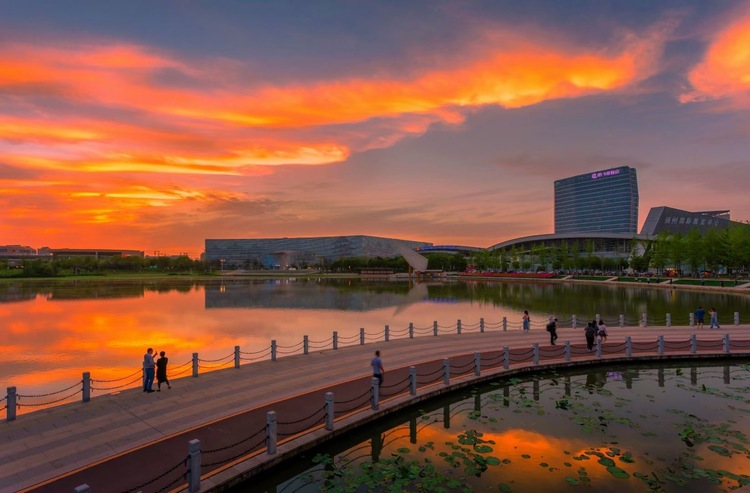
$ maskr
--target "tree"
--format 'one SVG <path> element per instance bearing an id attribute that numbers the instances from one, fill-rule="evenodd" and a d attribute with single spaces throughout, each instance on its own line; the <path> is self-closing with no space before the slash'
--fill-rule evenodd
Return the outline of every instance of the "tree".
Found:
<path id="1" fill-rule="evenodd" d="M 692 228 L 684 238 L 684 247 L 686 259 L 691 270 L 691 273 L 696 274 L 701 270 L 701 266 L 705 271 L 706 253 L 704 245 L 704 240 L 701 234 L 697 229 Z"/>

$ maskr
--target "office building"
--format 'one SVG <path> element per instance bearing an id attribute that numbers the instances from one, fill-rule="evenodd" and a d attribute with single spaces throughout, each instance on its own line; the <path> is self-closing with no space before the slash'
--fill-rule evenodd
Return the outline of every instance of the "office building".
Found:
<path id="1" fill-rule="evenodd" d="M 555 234 L 588 233 L 623 233 L 636 234 L 638 229 L 638 208 L 639 200 L 636 170 L 627 166 L 622 166 L 554 181 L 554 227 Z"/>

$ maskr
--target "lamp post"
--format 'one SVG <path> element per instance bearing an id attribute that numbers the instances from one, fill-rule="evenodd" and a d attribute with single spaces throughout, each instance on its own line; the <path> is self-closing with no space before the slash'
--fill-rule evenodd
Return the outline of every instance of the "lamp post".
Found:
<path id="1" fill-rule="evenodd" d="M 224 270 L 224 265 L 225 259 L 220 259 L 220 264 L 221 268 L 220 266 L 222 273 Z"/>

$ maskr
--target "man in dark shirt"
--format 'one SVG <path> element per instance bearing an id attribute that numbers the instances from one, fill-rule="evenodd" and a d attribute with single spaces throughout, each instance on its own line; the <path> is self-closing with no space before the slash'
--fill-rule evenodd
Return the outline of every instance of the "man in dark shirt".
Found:
<path id="1" fill-rule="evenodd" d="M 705 310 L 701 307 L 703 306 L 699 306 L 697 310 L 696 310 L 694 314 L 695 318 L 695 322 L 697 326 L 697 328 L 702 329 L 703 327 L 705 315 Z"/>

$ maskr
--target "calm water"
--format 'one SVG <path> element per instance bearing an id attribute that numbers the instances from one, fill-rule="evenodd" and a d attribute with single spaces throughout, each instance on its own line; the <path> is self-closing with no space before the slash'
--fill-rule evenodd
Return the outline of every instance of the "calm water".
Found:
<path id="1" fill-rule="evenodd" d="M 634 322 L 646 311 L 654 322 L 671 311 L 675 323 L 687 324 L 688 316 L 698 304 L 717 307 L 722 323 L 729 324 L 735 311 L 740 312 L 743 323 L 750 318 L 750 296 L 733 294 L 721 294 L 642 287 L 631 288 L 614 285 L 588 285 L 536 282 L 462 282 L 419 284 L 351 280 L 257 279 L 252 280 L 99 282 L 14 283 L 0 284 L 0 385 L 15 385 L 21 394 L 34 394 L 65 388 L 87 371 L 96 379 L 118 378 L 138 370 L 146 347 L 167 351 L 172 368 L 189 361 L 194 351 L 203 359 L 217 359 L 231 354 L 236 344 L 244 351 L 257 351 L 269 347 L 272 338 L 281 346 L 297 346 L 307 334 L 312 342 L 329 340 L 334 329 L 344 338 L 358 335 L 360 326 L 370 334 L 381 333 L 387 323 L 393 332 L 405 329 L 411 321 L 418 328 L 430 327 L 434 321 L 449 327 L 460 318 L 466 327 L 479 322 L 480 317 L 496 327 L 503 316 L 508 317 L 510 330 L 520 326 L 521 313 L 528 308 L 534 322 L 540 323 L 552 313 L 568 320 L 573 313 L 587 319 L 597 313 L 615 323 L 621 313 Z"/>
<path id="2" fill-rule="evenodd" d="M 653 491 L 699 493 L 730 491 L 750 482 L 750 364 L 735 361 L 721 365 L 646 366 L 642 365 L 592 369 L 588 371 L 544 373 L 528 379 L 504 379 L 408 409 L 394 417 L 318 449 L 271 474 L 236 488 L 233 492 L 294 492 L 437 491 L 440 486 L 451 492 L 468 491 L 535 492 L 588 491 L 620 493 Z M 400 480 L 400 488 L 387 489 Z"/>

